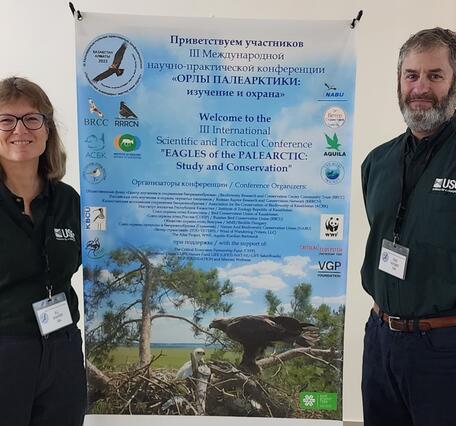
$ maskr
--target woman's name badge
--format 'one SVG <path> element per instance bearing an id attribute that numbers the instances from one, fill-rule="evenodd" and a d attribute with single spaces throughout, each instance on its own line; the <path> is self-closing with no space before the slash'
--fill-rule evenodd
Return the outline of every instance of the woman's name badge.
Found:
<path id="1" fill-rule="evenodd" d="M 44 336 L 73 323 L 72 318 L 66 298 L 65 293 L 62 292 L 49 298 L 33 303 L 33 309 L 42 335 Z"/>
<path id="2" fill-rule="evenodd" d="M 402 280 L 405 280 L 406 269 L 408 261 L 409 253 L 409 248 L 399 245 L 387 240 L 388 239 L 383 239 L 379 263 L 379 270 L 394 276 Z"/>

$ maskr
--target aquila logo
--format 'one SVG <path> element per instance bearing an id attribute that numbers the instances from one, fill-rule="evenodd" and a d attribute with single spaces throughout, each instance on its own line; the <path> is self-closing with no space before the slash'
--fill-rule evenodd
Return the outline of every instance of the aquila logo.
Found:
<path id="1" fill-rule="evenodd" d="M 114 141 L 114 145 L 116 149 L 129 153 L 130 152 L 137 151 L 140 147 L 141 143 L 139 138 L 137 136 L 130 134 L 123 134 L 118 136 L 117 136 Z"/>
<path id="2" fill-rule="evenodd" d="M 338 137 L 336 133 L 334 133 L 332 137 L 325 133 L 325 136 L 327 144 L 326 148 L 327 150 L 324 154 L 324 156 L 337 156 L 342 157 L 347 155 L 344 151 L 340 151 L 341 143 L 340 145 Z"/>
<path id="3" fill-rule="evenodd" d="M 451 193 L 456 193 L 456 179 L 442 178 L 436 178 L 434 183 L 433 186 L 432 191 L 446 192 Z"/>
<path id="4" fill-rule="evenodd" d="M 342 240 L 343 238 L 344 219 L 344 215 L 336 214 L 322 214 L 320 217 L 320 240 Z"/>
<path id="5" fill-rule="evenodd" d="M 74 233 L 71 229 L 67 228 L 59 229 L 61 228 L 54 228 L 54 233 L 56 240 L 61 241 L 71 241 L 75 242 L 75 235 Z"/>

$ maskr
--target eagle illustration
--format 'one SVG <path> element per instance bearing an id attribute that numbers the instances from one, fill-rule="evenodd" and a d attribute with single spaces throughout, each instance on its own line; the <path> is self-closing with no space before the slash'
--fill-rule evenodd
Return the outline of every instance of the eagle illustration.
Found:
<path id="1" fill-rule="evenodd" d="M 116 74 L 116 76 L 120 76 L 124 73 L 124 69 L 119 68 L 121 63 L 127 46 L 126 42 L 123 42 L 115 54 L 114 59 L 110 67 L 95 77 L 92 81 L 97 82 L 103 80 L 107 78 L 113 74 Z"/>
<path id="2" fill-rule="evenodd" d="M 123 118 L 130 119 L 137 119 L 137 115 L 124 103 L 126 102 L 121 101 L 120 103 L 119 112 L 119 116 Z"/>
<path id="3" fill-rule="evenodd" d="M 94 113 L 99 116 L 98 117 L 102 118 L 104 116 L 103 112 L 99 109 L 92 98 L 90 98 L 88 99 L 89 107 L 89 111 L 92 113 Z"/>
<path id="4" fill-rule="evenodd" d="M 243 369 L 256 375 L 260 370 L 255 360 L 264 352 L 266 348 L 277 342 L 282 342 L 306 347 L 313 346 L 318 339 L 315 326 L 309 323 L 303 323 L 291 317 L 285 316 L 252 315 L 213 320 L 208 327 L 221 330 L 231 339 L 240 343 L 243 347 L 243 354 L 240 366 Z"/>

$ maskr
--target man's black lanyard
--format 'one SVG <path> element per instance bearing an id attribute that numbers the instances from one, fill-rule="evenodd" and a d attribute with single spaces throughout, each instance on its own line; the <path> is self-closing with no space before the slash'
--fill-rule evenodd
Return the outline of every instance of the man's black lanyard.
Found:
<path id="1" fill-rule="evenodd" d="M 393 232 L 393 244 L 399 243 L 400 234 L 407 207 L 407 202 L 416 185 L 428 166 L 433 157 L 441 147 L 446 138 L 441 137 L 430 141 L 422 141 L 419 143 L 430 143 L 434 145 L 427 149 L 425 156 L 415 165 L 413 162 L 413 157 L 407 168 L 407 140 L 404 140 L 403 147 L 401 154 L 400 164 L 401 168 L 401 182 L 401 200 L 397 210 L 395 224 Z M 411 134 L 409 137 L 413 137 Z"/>

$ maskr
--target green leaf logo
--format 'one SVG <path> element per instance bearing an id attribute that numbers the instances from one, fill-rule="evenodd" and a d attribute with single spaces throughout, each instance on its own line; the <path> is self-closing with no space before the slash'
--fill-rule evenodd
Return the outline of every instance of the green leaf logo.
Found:
<path id="1" fill-rule="evenodd" d="M 336 133 L 335 132 L 332 138 L 325 133 L 325 135 L 327 143 L 327 149 L 333 149 L 337 151 L 339 151 L 339 149 L 341 145 L 342 144 L 338 143 L 338 138 Z"/>

